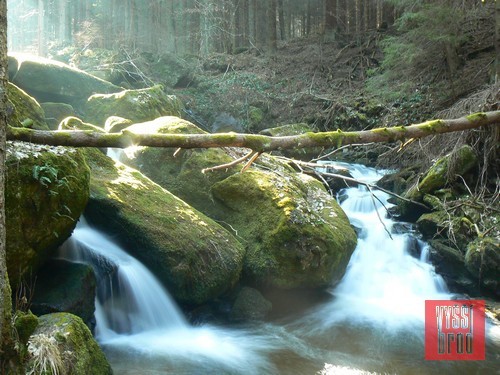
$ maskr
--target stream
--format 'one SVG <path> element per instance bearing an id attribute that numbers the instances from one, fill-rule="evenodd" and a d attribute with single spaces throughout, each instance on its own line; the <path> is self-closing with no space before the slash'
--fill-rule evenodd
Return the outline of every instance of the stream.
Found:
<path id="1" fill-rule="evenodd" d="M 145 266 L 126 253 L 104 234 L 89 226 L 81 219 L 71 238 L 63 246 L 63 256 L 71 260 L 91 264 L 98 278 L 95 337 L 103 348 L 116 374 L 246 374 L 499 374 L 500 328 L 487 323 L 487 361 L 424 361 L 424 303 L 426 299 L 452 299 L 444 281 L 427 261 L 428 245 L 417 238 L 409 226 L 392 220 L 386 216 L 389 194 L 374 190 L 375 198 L 365 186 L 343 189 L 337 197 L 351 222 L 358 230 L 358 245 L 352 256 L 344 278 L 330 290 L 327 301 L 314 305 L 301 314 L 271 321 L 225 326 L 206 324 L 195 326 L 188 322 L 170 295 Z M 380 171 L 359 165 L 347 165 L 354 178 L 373 183 L 383 176 Z"/>

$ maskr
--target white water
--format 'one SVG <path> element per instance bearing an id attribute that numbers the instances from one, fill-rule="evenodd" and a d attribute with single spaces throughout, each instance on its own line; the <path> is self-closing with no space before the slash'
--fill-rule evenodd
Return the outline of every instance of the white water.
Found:
<path id="1" fill-rule="evenodd" d="M 126 253 L 107 236 L 90 227 L 81 219 L 69 241 L 62 248 L 62 255 L 69 260 L 91 264 L 97 276 L 98 282 L 95 317 L 96 321 L 95 335 L 98 341 L 112 353 L 126 358 L 131 353 L 157 359 L 168 358 L 171 366 L 175 370 L 172 364 L 182 358 L 196 364 L 196 368 L 206 366 L 248 374 L 258 374 L 271 371 L 273 367 L 261 353 L 274 351 L 275 341 L 245 330 L 228 330 L 210 326 L 196 327 L 190 326 L 169 294 L 145 266 Z M 138 369 L 127 369 L 135 374 Z M 122 369 L 120 373 L 125 373 L 126 369 Z M 144 373 L 149 373 L 147 369 L 143 369 Z"/>
<path id="2" fill-rule="evenodd" d="M 395 329 L 424 322 L 425 299 L 450 299 L 451 297 L 441 276 L 436 274 L 433 266 L 425 261 L 427 250 L 426 244 L 413 238 L 407 233 L 403 234 L 395 233 L 394 228 L 395 222 L 388 217 L 387 212 L 391 205 L 388 201 L 390 195 L 375 189 L 369 190 L 365 185 L 344 190 L 341 197 L 341 206 L 348 216 L 352 224 L 358 228 L 358 243 L 349 263 L 345 276 L 333 291 L 335 298 L 317 314 L 315 321 L 320 321 L 319 327 L 324 327 L 342 321 L 353 323 L 365 323 L 382 326 L 388 329 Z M 353 165 L 349 169 L 355 179 L 372 184 L 383 175 L 373 169 L 358 165 Z M 421 248 L 420 260 L 409 253 L 409 246 L 417 241 Z"/>
<path id="3" fill-rule="evenodd" d="M 375 191 L 379 201 L 373 199 L 365 187 L 345 189 L 341 205 L 359 231 L 358 245 L 351 259 L 345 277 L 332 291 L 331 301 L 290 323 L 257 323 L 244 329 L 229 329 L 211 326 L 194 327 L 188 324 L 168 293 L 145 267 L 118 247 L 107 237 L 80 221 L 71 239 L 64 247 L 73 260 L 92 263 L 98 277 L 98 297 L 96 301 L 96 336 L 106 352 L 115 372 L 123 375 L 142 374 L 298 374 L 302 375 L 322 373 L 328 374 L 347 373 L 358 373 L 362 370 L 379 373 L 421 374 L 446 374 L 493 373 L 494 365 L 487 361 L 483 363 L 439 363 L 423 361 L 423 324 L 425 299 L 447 299 L 451 297 L 442 279 L 426 261 L 427 247 L 420 241 L 422 253 L 419 260 L 408 253 L 411 235 L 394 233 L 394 223 L 386 217 L 386 208 L 390 207 L 387 194 Z M 373 183 L 382 176 L 374 170 L 361 166 L 349 166 L 351 172 L 356 179 Z"/>

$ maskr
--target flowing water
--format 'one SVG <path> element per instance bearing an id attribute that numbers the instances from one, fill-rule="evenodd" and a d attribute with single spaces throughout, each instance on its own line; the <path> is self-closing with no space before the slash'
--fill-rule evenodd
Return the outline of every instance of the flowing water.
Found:
<path id="1" fill-rule="evenodd" d="M 98 288 L 96 300 L 96 338 L 103 347 L 116 374 L 350 374 L 354 373 L 441 374 L 495 374 L 500 344 L 497 326 L 488 326 L 487 362 L 432 362 L 423 360 L 424 299 L 449 299 L 453 297 L 448 291 L 443 280 L 426 261 L 428 249 L 426 244 L 416 238 L 407 227 L 398 225 L 386 216 L 386 209 L 390 207 L 387 194 L 376 190 L 375 198 L 365 186 L 345 189 L 339 196 L 341 205 L 358 231 L 358 245 L 350 261 L 346 274 L 340 283 L 332 288 L 330 300 L 296 317 L 290 317 L 285 321 L 226 327 L 209 325 L 193 326 L 188 323 L 168 293 L 144 266 L 117 246 L 114 242 L 82 221 L 78 225 L 72 237 L 63 248 L 66 256 L 75 261 L 87 262 L 93 266 L 98 279 Z M 349 168 L 355 178 L 372 183 L 382 176 L 377 170 L 352 164 Z"/>

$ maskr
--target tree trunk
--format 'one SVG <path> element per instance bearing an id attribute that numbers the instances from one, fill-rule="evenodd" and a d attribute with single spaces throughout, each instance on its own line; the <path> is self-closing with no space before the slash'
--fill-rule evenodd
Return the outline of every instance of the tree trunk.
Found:
<path id="1" fill-rule="evenodd" d="M 276 0 L 268 0 L 268 4 L 266 13 L 267 17 L 267 51 L 271 53 L 276 52 L 277 48 L 277 40 L 276 36 L 277 32 L 276 12 L 277 8 Z"/>
<path id="2" fill-rule="evenodd" d="M 121 133 L 97 133 L 90 131 L 44 131 L 25 128 L 17 128 L 9 127 L 7 133 L 7 139 L 43 144 L 80 147 L 105 147 L 124 148 L 132 146 L 144 146 L 188 149 L 193 148 L 244 147 L 259 152 L 265 152 L 284 149 L 317 147 L 336 148 L 351 144 L 363 144 L 377 142 L 387 142 L 404 141 L 438 134 L 465 130 L 487 125 L 497 126 L 500 122 L 500 110 L 469 115 L 458 119 L 444 120 L 434 120 L 414 125 L 383 128 L 362 131 L 348 132 L 337 131 L 314 133 L 306 133 L 294 136 L 276 137 L 254 134 L 219 133 L 215 134 L 138 134 L 125 131 Z"/>
<path id="3" fill-rule="evenodd" d="M 16 363 L 16 353 L 12 334 L 13 330 L 11 315 L 12 307 L 11 292 L 7 274 L 6 257 L 5 208 L 5 199 L 4 195 L 5 177 L 6 132 L 7 124 L 6 112 L 6 104 L 7 100 L 6 96 L 7 78 L 7 39 L 6 35 L 7 29 L 7 15 L 6 0 L 0 0 L 0 373 L 19 373 L 11 366 Z"/>

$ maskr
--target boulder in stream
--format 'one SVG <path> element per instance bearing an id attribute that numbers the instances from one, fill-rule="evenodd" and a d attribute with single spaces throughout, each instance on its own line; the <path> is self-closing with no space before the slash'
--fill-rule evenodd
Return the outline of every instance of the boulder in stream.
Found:
<path id="1" fill-rule="evenodd" d="M 103 352 L 93 337 L 89 329 L 79 317 L 68 313 L 55 313 L 40 316 L 38 320 L 39 324 L 28 340 L 28 356 L 26 373 L 35 374 L 51 374 L 55 373 L 73 375 L 111 375 L 113 372 Z"/>
<path id="2" fill-rule="evenodd" d="M 90 200 L 86 210 L 86 216 L 89 222 L 97 226 L 113 236 L 121 245 L 142 262 L 158 277 L 179 302 L 187 304 L 198 305 L 215 298 L 233 287 L 239 279 L 243 262 L 244 248 L 231 234 L 219 225 L 146 177 L 136 170 L 114 161 L 95 149 L 86 149 L 86 157 L 92 171 Z"/>
<path id="3" fill-rule="evenodd" d="M 134 157 L 125 162 L 138 168 L 146 175 L 202 212 L 226 225 L 246 247 L 247 251 L 244 264 L 244 274 L 251 283 L 287 289 L 323 287 L 342 277 L 356 243 L 356 235 L 344 213 L 333 197 L 328 194 L 320 182 L 311 177 L 298 173 L 285 162 L 266 154 L 261 155 L 251 168 L 242 174 L 240 165 L 202 173 L 203 169 L 227 163 L 247 152 L 236 149 L 216 149 L 182 150 L 174 155 L 173 150 L 146 147 L 140 149 Z M 190 122 L 174 117 L 162 117 L 153 121 L 132 125 L 127 131 L 142 133 L 198 134 L 204 132 Z"/>

